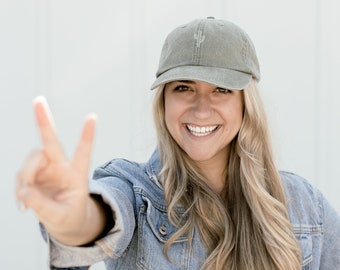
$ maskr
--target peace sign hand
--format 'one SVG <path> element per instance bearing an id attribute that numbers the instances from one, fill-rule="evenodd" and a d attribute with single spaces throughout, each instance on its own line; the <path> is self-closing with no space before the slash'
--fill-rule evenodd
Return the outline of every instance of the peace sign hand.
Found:
<path id="1" fill-rule="evenodd" d="M 27 208 L 32 208 L 37 217 L 45 226 L 48 231 L 55 237 L 66 244 L 79 245 L 91 241 L 100 234 L 103 227 L 103 214 L 101 206 L 89 196 L 88 185 L 88 173 L 95 128 L 95 118 L 93 115 L 86 118 L 80 140 L 72 160 L 66 158 L 61 145 L 56 134 L 54 123 L 46 100 L 42 97 L 39 97 L 34 100 L 34 109 L 38 127 L 40 132 L 42 143 L 42 150 L 36 150 L 29 156 L 18 174 L 17 186 L 16 191 L 18 200 Z"/>

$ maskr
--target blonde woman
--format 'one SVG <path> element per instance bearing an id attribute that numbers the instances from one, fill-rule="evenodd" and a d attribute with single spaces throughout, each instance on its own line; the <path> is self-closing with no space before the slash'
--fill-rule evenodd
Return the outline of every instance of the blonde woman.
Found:
<path id="1" fill-rule="evenodd" d="M 171 270 L 175 269 L 206 270 L 259 270 L 340 269 L 340 217 L 320 193 L 306 181 L 294 174 L 278 171 L 273 160 L 265 115 L 257 87 L 260 76 L 259 66 L 254 47 L 249 37 L 241 28 L 227 21 L 209 18 L 195 20 L 177 28 L 168 35 L 163 48 L 156 80 L 152 86 L 155 92 L 154 117 L 158 138 L 158 147 L 148 162 L 142 164 L 120 159 L 110 161 L 97 169 L 88 185 L 87 175 L 94 132 L 95 120 L 92 116 L 86 120 L 80 142 L 72 160 L 66 160 L 53 126 L 53 121 L 46 102 L 43 98 L 36 98 L 34 106 L 44 148 L 30 155 L 20 172 L 18 178 L 17 196 L 24 206 L 33 209 L 42 225 L 42 231 L 49 245 L 51 269 L 85 269 L 99 261 L 104 261 L 107 269 L 134 269 Z"/>

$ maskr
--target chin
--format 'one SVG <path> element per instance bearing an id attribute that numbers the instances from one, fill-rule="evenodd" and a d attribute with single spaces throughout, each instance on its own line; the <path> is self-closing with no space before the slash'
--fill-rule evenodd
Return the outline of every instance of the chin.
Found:
<path id="1" fill-rule="evenodd" d="M 212 159 L 214 155 L 205 153 L 194 153 L 186 152 L 187 154 L 193 161 L 198 162 L 202 162 L 207 161 Z"/>

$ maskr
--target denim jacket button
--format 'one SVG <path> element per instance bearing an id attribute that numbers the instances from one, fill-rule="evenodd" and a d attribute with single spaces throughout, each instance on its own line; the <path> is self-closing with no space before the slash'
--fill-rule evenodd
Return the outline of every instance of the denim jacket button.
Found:
<path id="1" fill-rule="evenodd" d="M 167 229 L 165 225 L 165 222 L 163 221 L 160 228 L 159 227 L 159 231 L 162 236 L 166 236 L 167 234 Z"/>
<path id="2" fill-rule="evenodd" d="M 146 210 L 146 206 L 145 205 L 141 205 L 140 207 L 140 211 L 143 212 L 147 211 Z"/>

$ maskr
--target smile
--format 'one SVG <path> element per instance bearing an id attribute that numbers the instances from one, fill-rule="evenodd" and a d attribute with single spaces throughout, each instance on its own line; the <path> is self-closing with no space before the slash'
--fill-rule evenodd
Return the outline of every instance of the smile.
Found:
<path id="1" fill-rule="evenodd" d="M 189 124 L 186 125 L 186 126 L 189 131 L 192 135 L 200 137 L 209 135 L 210 134 L 214 132 L 218 127 L 218 125 L 208 126 L 197 126 Z"/>

